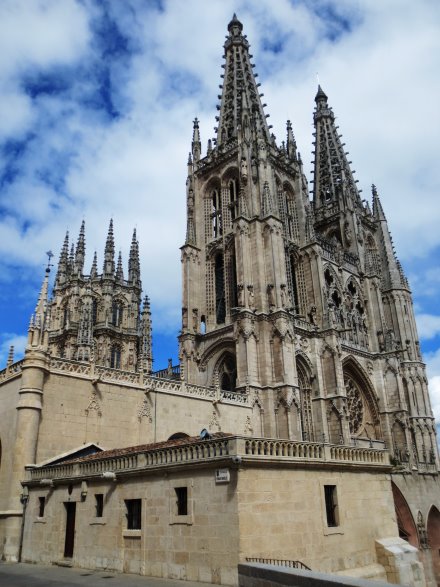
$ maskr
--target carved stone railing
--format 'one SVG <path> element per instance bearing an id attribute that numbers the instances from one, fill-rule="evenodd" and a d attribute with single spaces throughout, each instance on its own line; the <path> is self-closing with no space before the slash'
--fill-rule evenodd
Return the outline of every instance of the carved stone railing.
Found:
<path id="1" fill-rule="evenodd" d="M 275 461 L 279 463 L 289 463 L 302 462 L 306 467 L 307 463 L 333 466 L 337 465 L 348 466 L 352 465 L 370 467 L 390 467 L 388 453 L 383 450 L 358 448 L 354 447 L 274 439 L 254 438 L 239 436 L 228 436 L 203 440 L 168 446 L 152 446 L 150 450 L 134 449 L 130 454 L 112 455 L 99 454 L 94 458 L 69 462 L 52 466 L 48 465 L 43 467 L 27 466 L 27 482 L 38 482 L 46 480 L 103 476 L 103 472 L 113 472 L 117 474 L 190 464 L 221 461 L 227 458 L 230 463 L 239 462 L 244 466 L 257 462 L 262 464 Z"/>
<path id="2" fill-rule="evenodd" d="M 383 450 L 363 448 L 342 446 L 330 446 L 329 449 L 331 460 L 339 462 L 362 463 L 389 464 L 389 456 L 387 452 Z"/>
<path id="3" fill-rule="evenodd" d="M 299 459 L 322 459 L 324 454 L 324 445 L 317 443 L 311 443 L 269 439 L 248 439 L 245 444 L 245 449 L 246 455 L 261 456 L 270 456 L 285 457 Z"/>
<path id="4" fill-rule="evenodd" d="M 51 466 L 39 467 L 27 466 L 27 481 L 35 481 L 82 477 L 101 476 L 105 472 L 121 473 L 186 463 L 193 463 L 222 458 L 229 456 L 233 447 L 230 443 L 233 437 L 219 439 L 205 440 L 195 443 L 190 443 L 183 445 L 153 448 L 148 451 L 142 451 L 106 458 L 105 457 Z"/>
<path id="5" fill-rule="evenodd" d="M 62 372 L 71 374 L 91 376 L 91 364 L 87 362 L 79 362 L 79 361 L 56 357 L 52 357 L 50 360 L 50 369 L 54 371 Z"/>
<path id="6" fill-rule="evenodd" d="M 179 380 L 180 378 L 180 365 L 169 365 L 167 368 L 156 371 L 152 373 L 152 376 L 159 378 L 162 378 L 174 380 Z"/>
<path id="7" fill-rule="evenodd" d="M 22 372 L 23 359 L 20 360 L 8 366 L 4 369 L 0 371 L 0 382 L 5 381 L 16 376 Z"/>
<path id="8" fill-rule="evenodd" d="M 417 464 L 417 468 L 420 473 L 436 473 L 438 472 L 438 468 L 436 463 L 430 463 L 426 462 L 426 463 L 422 462 L 418 462 Z"/>
<path id="9" fill-rule="evenodd" d="M 141 385 L 140 373 L 136 372 L 113 369 L 100 366 L 95 366 L 95 374 L 101 379 L 108 381 L 119 383 L 128 383 L 136 385 Z"/>
<path id="10" fill-rule="evenodd" d="M 309 332 L 312 331 L 316 330 L 316 329 L 315 325 L 314 325 L 305 319 L 295 315 L 294 320 L 294 325 L 295 329 L 305 330 Z"/>

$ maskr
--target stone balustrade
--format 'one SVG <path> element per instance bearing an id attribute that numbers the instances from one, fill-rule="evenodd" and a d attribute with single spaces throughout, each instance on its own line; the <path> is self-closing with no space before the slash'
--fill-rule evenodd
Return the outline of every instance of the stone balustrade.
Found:
<path id="1" fill-rule="evenodd" d="M 2 382 L 14 377 L 20 374 L 22 370 L 23 360 L 23 359 L 20 360 L 15 362 L 4 369 L 0 371 L 0 382 Z"/>
<path id="2" fill-rule="evenodd" d="M 367 467 L 390 467 L 388 451 L 383 450 L 317 443 L 274 439 L 252 438 L 240 436 L 229 436 L 224 438 L 205 440 L 172 446 L 152 448 L 148 450 L 135 450 L 130 454 L 112 455 L 107 458 L 104 453 L 101 458 L 98 453 L 95 458 L 52 466 L 48 465 L 43 467 L 33 466 L 27 467 L 27 482 L 35 482 L 45 480 L 101 476 L 105 472 L 117 473 L 153 470 L 158 468 L 178 466 L 208 462 L 230 460 L 230 464 L 239 464 L 243 466 L 257 462 L 261 463 L 277 461 L 284 463 L 320 464 L 324 466 L 337 464 L 342 466 L 359 465 Z"/>

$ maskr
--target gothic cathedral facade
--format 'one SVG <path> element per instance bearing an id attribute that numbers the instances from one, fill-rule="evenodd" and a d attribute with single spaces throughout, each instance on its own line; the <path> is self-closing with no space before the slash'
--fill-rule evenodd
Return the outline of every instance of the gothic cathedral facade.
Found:
<path id="1" fill-rule="evenodd" d="M 271 132 L 242 25 L 235 16 L 228 25 L 216 134 L 203 154 L 198 120 L 194 124 L 186 187 L 187 217 L 186 241 L 182 247 L 182 325 L 179 337 L 179 366 L 153 372 L 149 298 L 141 302 L 139 247 L 134 232 L 126 280 L 120 255 L 116 264 L 112 222 L 109 228 L 102 273 L 98 273 L 96 253 L 90 273 L 84 273 L 85 229 L 83 222 L 75 248 L 64 240 L 51 298 L 47 273 L 31 326 L 24 360 L 14 362 L 12 354 L 0 376 L 1 397 L 0 544 L 5 559 L 17 560 L 20 541 L 20 485 L 26 465 L 45 462 L 60 454 L 93 444 L 111 448 L 163 441 L 177 432 L 195 436 L 203 428 L 252 437 L 389 452 L 391 465 L 389 469 L 399 535 L 420 550 L 427 574 L 440 574 L 440 466 L 435 425 L 419 343 L 410 288 L 395 250 L 377 189 L 373 185 L 371 205 L 361 197 L 327 97 L 320 86 L 315 98 L 313 196 L 312 201 L 290 121 L 286 125 L 286 139 L 279 144 Z"/>

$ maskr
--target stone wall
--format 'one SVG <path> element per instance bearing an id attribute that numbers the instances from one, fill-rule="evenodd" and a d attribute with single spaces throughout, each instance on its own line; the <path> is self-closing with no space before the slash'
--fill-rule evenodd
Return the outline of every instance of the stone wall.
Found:
<path id="1" fill-rule="evenodd" d="M 298 560 L 314 570 L 332 573 L 349 569 L 360 568 L 376 563 L 374 539 L 397 535 L 393 501 L 388 475 L 382 474 L 329 470 L 293 470 L 274 467 L 257 469 L 243 469 L 239 477 L 238 494 L 240 525 L 240 543 L 242 557 L 253 557 Z M 324 490 L 324 485 L 335 486 L 337 493 L 337 511 L 338 525 L 330 528 L 327 523 Z"/>

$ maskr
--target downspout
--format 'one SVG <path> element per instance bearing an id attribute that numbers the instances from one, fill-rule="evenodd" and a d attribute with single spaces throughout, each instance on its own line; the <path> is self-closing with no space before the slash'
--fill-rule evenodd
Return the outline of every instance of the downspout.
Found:
<path id="1" fill-rule="evenodd" d="M 22 494 L 20 500 L 23 506 L 23 510 L 22 517 L 20 533 L 19 547 L 18 556 L 18 562 L 22 562 L 22 554 L 24 534 L 25 518 L 28 500 L 29 500 L 29 494 L 28 487 L 24 485 Z"/>

